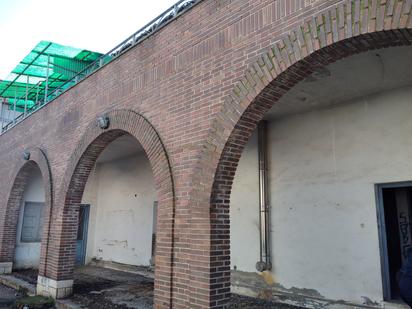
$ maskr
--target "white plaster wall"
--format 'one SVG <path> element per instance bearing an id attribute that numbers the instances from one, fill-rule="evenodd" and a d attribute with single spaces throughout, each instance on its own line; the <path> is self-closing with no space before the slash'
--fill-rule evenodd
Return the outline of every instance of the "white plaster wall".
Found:
<path id="1" fill-rule="evenodd" d="M 93 258 L 133 265 L 150 265 L 152 242 L 153 210 L 153 204 L 156 199 L 154 180 L 150 164 L 144 152 L 129 157 L 97 164 L 94 171 L 88 180 L 82 202 L 90 204 L 90 214 L 86 263 Z"/>
<path id="2" fill-rule="evenodd" d="M 230 208 L 231 230 L 231 260 L 232 268 L 245 271 L 255 271 L 254 267 L 259 258 L 259 206 L 258 159 L 258 148 L 257 133 L 255 130 L 241 156 L 233 185 L 232 191 Z"/>
<path id="3" fill-rule="evenodd" d="M 354 101 L 331 108 L 293 116 L 270 122 L 268 136 L 269 141 L 270 197 L 271 202 L 273 273 L 276 282 L 288 289 L 292 287 L 314 289 L 327 298 L 359 302 L 362 295 L 378 301 L 383 299 L 374 184 L 381 183 L 412 180 L 412 134 L 412 88 L 403 88 Z M 257 142 L 254 136 L 246 147 L 239 164 L 231 199 L 231 235 L 232 269 L 235 265 L 238 270 L 253 272 L 259 255 L 258 206 Z"/>
<path id="4" fill-rule="evenodd" d="M 97 207 L 97 202 L 99 183 L 99 178 L 98 173 L 100 169 L 95 165 L 89 176 L 88 180 L 86 184 L 82 199 L 82 204 L 90 204 L 89 215 L 88 230 L 86 252 L 86 258 L 85 260 L 86 264 L 90 262 L 93 257 L 95 257 L 95 233 L 96 229 Z"/>
<path id="5" fill-rule="evenodd" d="M 38 268 L 40 257 L 41 242 L 31 243 L 27 243 L 21 242 L 21 233 L 23 220 L 24 208 L 25 202 L 45 202 L 45 194 L 42 176 L 39 169 L 35 169 L 29 179 L 23 195 L 23 197 L 19 217 L 17 232 L 16 246 L 14 262 L 13 267 L 17 269 Z"/>

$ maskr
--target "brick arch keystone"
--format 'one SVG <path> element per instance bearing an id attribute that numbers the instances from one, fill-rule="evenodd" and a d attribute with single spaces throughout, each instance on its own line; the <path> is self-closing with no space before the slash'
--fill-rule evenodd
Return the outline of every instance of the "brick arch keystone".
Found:
<path id="1" fill-rule="evenodd" d="M 22 152 L 15 164 L 14 171 L 13 181 L 10 188 L 5 213 L 4 223 L 1 231 L 0 256 L 0 262 L 12 263 L 14 258 L 16 242 L 18 221 L 21 204 L 24 192 L 27 186 L 30 176 L 35 169 L 39 169 L 42 176 L 45 193 L 45 206 L 43 216 L 43 228 L 42 235 L 41 256 L 44 256 L 48 243 L 48 237 L 50 218 L 50 214 L 52 210 L 53 200 L 53 187 L 52 176 L 49 162 L 45 153 L 42 149 L 35 147 L 29 148 Z M 30 157 L 27 161 L 23 157 L 23 153 L 29 153 Z M 39 269 L 43 268 L 40 262 Z M 41 258 L 40 261 L 45 260 Z"/>
<path id="2" fill-rule="evenodd" d="M 192 246 L 193 255 L 198 257 L 191 265 L 191 282 L 188 291 L 189 303 L 201 299 L 204 305 L 200 308 L 223 308 L 227 305 L 230 295 L 230 223 L 229 212 L 230 196 L 234 177 L 241 154 L 249 138 L 259 122 L 270 108 L 289 90 L 300 81 L 320 68 L 346 57 L 366 51 L 387 47 L 412 45 L 412 2 L 407 0 L 384 1 L 370 0 L 372 1 L 346 0 L 334 5 L 304 21 L 301 25 L 282 36 L 266 51 L 258 55 L 256 61 L 245 70 L 243 77 L 238 81 L 224 99 L 220 110 L 213 121 L 197 165 L 200 177 L 193 176 L 193 206 L 192 213 L 201 214 L 205 225 L 209 225 L 210 236 L 208 253 Z M 206 286 L 210 287 L 200 294 L 195 292 Z M 204 275 L 206 269 L 209 275 Z M 203 269 L 202 273 L 197 269 Z"/>
<path id="3" fill-rule="evenodd" d="M 109 119 L 109 125 L 107 129 L 101 129 L 98 124 L 97 118 L 89 124 L 74 151 L 67 166 L 58 199 L 59 208 L 53 215 L 53 220 L 57 223 L 53 231 L 47 256 L 48 266 L 45 273 L 46 277 L 57 281 L 72 280 L 75 256 L 75 239 L 77 231 L 77 216 L 83 193 L 88 177 L 100 153 L 115 139 L 126 134 L 130 134 L 140 143 L 149 159 L 153 173 L 158 201 L 157 236 L 155 263 L 155 300 L 156 308 L 171 308 L 173 228 L 174 218 L 174 189 L 171 169 L 166 150 L 155 128 L 140 114 L 131 110 L 114 110 L 105 114 Z"/>

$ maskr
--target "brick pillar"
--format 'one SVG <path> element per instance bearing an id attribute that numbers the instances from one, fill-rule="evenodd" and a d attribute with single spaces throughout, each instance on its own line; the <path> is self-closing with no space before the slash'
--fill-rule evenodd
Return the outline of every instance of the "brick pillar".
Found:
<path id="1" fill-rule="evenodd" d="M 60 207 L 56 206 L 53 211 L 50 230 L 49 242 L 47 255 L 43 258 L 47 259 L 43 264 L 46 268 L 40 270 L 37 285 L 37 294 L 46 296 L 50 296 L 54 298 L 63 298 L 71 295 L 73 291 L 73 274 L 75 261 L 78 220 L 79 203 L 71 203 L 68 201 Z"/>

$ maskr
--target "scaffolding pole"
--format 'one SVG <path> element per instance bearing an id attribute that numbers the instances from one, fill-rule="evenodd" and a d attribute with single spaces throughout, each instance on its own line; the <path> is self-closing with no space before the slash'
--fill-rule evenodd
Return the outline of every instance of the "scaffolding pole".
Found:
<path id="1" fill-rule="evenodd" d="M 40 81 L 37 85 L 36 98 L 35 104 L 37 107 L 38 101 L 39 91 Z"/>
<path id="2" fill-rule="evenodd" d="M 28 93 L 29 77 L 29 75 L 27 75 L 26 86 L 25 102 L 24 109 L 24 118 L 26 117 L 27 113 L 27 107 Z"/>
<path id="3" fill-rule="evenodd" d="M 44 104 L 46 104 L 47 103 L 48 89 L 49 70 L 50 60 L 50 55 L 48 55 L 47 58 L 47 67 L 46 74 L 45 87 L 45 91 Z"/>
<path id="4" fill-rule="evenodd" d="M 15 124 L 16 116 L 16 112 L 17 96 L 17 90 L 15 90 L 14 104 L 13 113 L 13 124 Z"/>
<path id="5" fill-rule="evenodd" d="M 0 134 L 2 134 L 3 130 L 4 119 L 3 117 L 4 113 L 3 108 L 3 103 L 4 99 L 2 97 L 0 100 L 0 119 L 1 123 L 0 130 Z"/>

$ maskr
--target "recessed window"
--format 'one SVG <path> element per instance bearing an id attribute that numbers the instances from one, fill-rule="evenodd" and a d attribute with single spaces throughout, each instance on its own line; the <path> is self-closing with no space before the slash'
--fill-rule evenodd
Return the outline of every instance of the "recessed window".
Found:
<path id="1" fill-rule="evenodd" d="M 21 235 L 21 242 L 27 242 L 25 243 L 36 242 L 41 242 L 42 227 L 43 215 L 42 216 L 43 211 L 44 203 L 34 202 L 25 202 L 24 209 L 23 221 Z"/>

